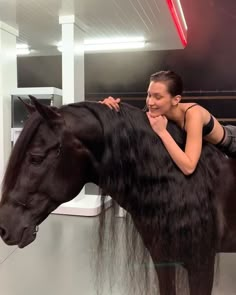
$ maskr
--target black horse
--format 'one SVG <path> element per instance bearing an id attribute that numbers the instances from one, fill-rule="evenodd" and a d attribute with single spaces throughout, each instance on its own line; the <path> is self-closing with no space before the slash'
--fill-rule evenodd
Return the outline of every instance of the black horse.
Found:
<path id="1" fill-rule="evenodd" d="M 213 146 L 204 143 L 201 157 L 196 171 L 190 176 L 183 175 L 175 165 L 158 137 L 151 128 L 145 113 L 136 108 L 121 103 L 120 112 L 112 111 L 101 103 L 87 102 L 68 105 L 56 110 L 41 104 L 31 96 L 32 105 L 26 105 L 31 115 L 27 121 L 12 151 L 4 178 L 0 208 L 0 234 L 4 242 L 10 245 L 18 245 L 21 249 L 35 240 L 38 225 L 54 210 L 63 203 L 73 199 L 88 181 L 99 185 L 103 196 L 110 195 L 117 203 L 128 211 L 145 247 L 148 251 L 156 268 L 161 295 L 176 295 L 176 271 L 178 264 L 187 269 L 190 295 L 210 295 L 212 290 L 216 252 L 234 252 L 236 248 L 236 199 L 234 195 L 236 188 L 236 164 L 234 160 L 228 159 Z M 168 129 L 180 146 L 184 147 L 185 135 L 175 124 L 168 122 Z M 136 231 L 131 233 L 127 231 L 127 235 L 132 235 L 133 248 L 135 251 Z M 101 218 L 101 228 L 105 225 L 102 213 Z M 171 267 L 158 267 L 164 264 Z"/>

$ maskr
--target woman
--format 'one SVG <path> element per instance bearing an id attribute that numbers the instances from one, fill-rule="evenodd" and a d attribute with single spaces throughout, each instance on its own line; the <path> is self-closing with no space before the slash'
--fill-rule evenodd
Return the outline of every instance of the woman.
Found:
<path id="1" fill-rule="evenodd" d="M 147 93 L 146 105 L 148 110 L 146 114 L 155 133 L 159 136 L 173 160 L 182 172 L 186 175 L 192 174 L 195 170 L 199 160 L 201 152 L 203 139 L 215 145 L 230 157 L 236 155 L 236 126 L 229 125 L 223 127 L 206 109 L 195 103 L 181 103 L 181 97 L 183 89 L 183 85 L 181 77 L 172 71 L 161 71 L 151 75 L 150 82 Z M 184 151 L 180 148 L 166 129 L 168 120 L 172 120 L 180 127 L 186 131 L 186 142 Z M 101 102 L 109 107 L 118 111 L 120 99 L 115 99 L 112 97 L 108 97 Z"/>

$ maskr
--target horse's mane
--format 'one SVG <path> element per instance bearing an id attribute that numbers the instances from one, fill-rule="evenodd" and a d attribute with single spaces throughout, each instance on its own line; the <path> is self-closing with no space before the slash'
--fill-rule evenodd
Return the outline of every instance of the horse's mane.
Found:
<path id="1" fill-rule="evenodd" d="M 152 130 L 145 114 L 141 110 L 121 103 L 120 112 L 110 111 L 107 107 L 101 112 L 101 105 L 92 103 L 85 103 L 78 105 L 88 108 L 98 119 L 103 128 L 106 147 L 103 157 L 100 184 L 103 196 L 109 194 L 114 197 L 121 206 L 125 207 L 144 229 L 150 232 L 149 246 L 154 247 L 161 240 L 168 256 L 174 248 L 178 258 L 185 257 L 191 260 L 197 268 L 203 253 L 216 249 L 220 238 L 217 226 L 216 197 L 214 190 L 225 157 L 212 145 L 204 143 L 201 156 L 195 172 L 189 176 L 185 176 L 173 162 L 160 139 Z M 185 132 L 170 122 L 167 129 L 183 149 L 185 142 Z M 137 231 L 126 231 L 130 247 L 134 254 L 137 249 Z M 100 241 L 104 241 L 104 229 L 106 216 L 105 210 L 101 216 Z M 116 244 L 119 238 L 115 239 L 115 225 L 118 221 L 112 220 L 111 225 L 112 241 Z M 141 259 L 146 259 L 146 254 L 141 250 Z"/>
<path id="2" fill-rule="evenodd" d="M 2 188 L 2 194 L 1 203 L 4 203 L 8 195 L 8 193 L 12 187 L 14 187 L 20 168 L 27 151 L 29 143 L 30 143 L 39 126 L 42 121 L 42 117 L 37 113 L 35 112 L 28 118 L 20 135 L 15 144 L 10 157 L 9 160 L 6 171 L 4 176 Z"/>

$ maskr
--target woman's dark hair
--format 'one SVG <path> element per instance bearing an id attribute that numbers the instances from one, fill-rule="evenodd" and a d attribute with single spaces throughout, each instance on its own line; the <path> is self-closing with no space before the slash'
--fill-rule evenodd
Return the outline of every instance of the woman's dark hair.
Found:
<path id="1" fill-rule="evenodd" d="M 182 95 L 183 89 L 183 83 L 182 79 L 179 75 L 172 71 L 160 71 L 155 73 L 150 76 L 150 82 L 166 82 L 167 87 L 168 91 L 172 96 L 181 95 Z"/>

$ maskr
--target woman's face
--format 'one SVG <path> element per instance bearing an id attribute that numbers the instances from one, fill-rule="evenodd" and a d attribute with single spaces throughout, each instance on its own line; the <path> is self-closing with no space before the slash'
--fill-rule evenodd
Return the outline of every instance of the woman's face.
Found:
<path id="1" fill-rule="evenodd" d="M 173 98 L 169 92 L 168 91 L 168 87 L 167 89 L 166 83 L 152 81 L 149 85 L 147 93 L 147 96 L 146 103 L 150 113 L 153 117 L 156 117 L 162 115 L 166 115 L 171 109 L 173 105 Z"/>

